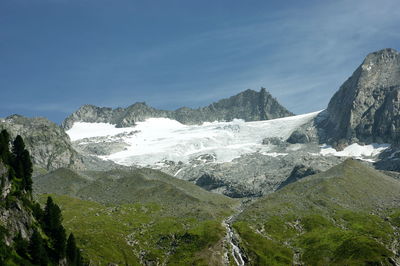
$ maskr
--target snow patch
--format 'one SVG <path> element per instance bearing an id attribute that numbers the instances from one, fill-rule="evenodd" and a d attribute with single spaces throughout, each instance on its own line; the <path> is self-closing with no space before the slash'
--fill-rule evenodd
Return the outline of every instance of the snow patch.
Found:
<path id="1" fill-rule="evenodd" d="M 75 141 L 81 139 L 98 137 L 113 136 L 123 133 L 131 132 L 135 131 L 135 127 L 123 128 L 116 128 L 116 126 L 108 123 L 95 123 L 79 122 L 75 122 L 72 128 L 66 131 L 72 141 Z"/>
<path id="2" fill-rule="evenodd" d="M 331 155 L 341 157 L 353 157 L 359 159 L 366 160 L 364 161 L 374 162 L 374 160 L 370 158 L 363 158 L 366 157 L 374 157 L 378 155 L 383 151 L 390 147 L 390 144 L 378 144 L 374 143 L 369 145 L 360 145 L 356 143 L 353 143 L 341 151 L 338 151 L 331 146 L 325 144 L 321 146 L 321 149 L 320 154 L 324 156 Z"/>

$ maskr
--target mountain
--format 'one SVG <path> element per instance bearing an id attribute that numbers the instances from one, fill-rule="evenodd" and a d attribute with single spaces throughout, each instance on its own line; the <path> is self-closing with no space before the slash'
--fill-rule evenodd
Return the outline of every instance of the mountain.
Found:
<path id="1" fill-rule="evenodd" d="M 91 265 L 107 265 L 111 264 L 130 265 L 225 265 L 227 259 L 224 254 L 229 252 L 225 238 L 226 233 L 225 229 L 221 224 L 222 220 L 233 213 L 234 208 L 239 202 L 224 196 L 206 191 L 191 183 L 171 177 L 159 171 L 145 168 L 139 169 L 134 168 L 106 171 L 74 171 L 70 169 L 59 169 L 42 176 L 35 178 L 34 189 L 38 197 L 43 203 L 49 192 L 62 209 L 65 227 L 75 232 L 80 236 L 76 241 L 82 249 L 84 257 L 90 258 Z"/>
<path id="2" fill-rule="evenodd" d="M 184 125 L 174 120 L 163 118 L 152 118 L 128 128 L 116 128 L 110 124 L 92 123 L 77 123 L 67 132 L 73 141 L 73 147 L 81 153 L 112 161 L 118 164 L 128 166 L 141 166 L 159 169 L 175 177 L 193 182 L 204 188 L 233 197 L 259 196 L 272 192 L 288 177 L 295 166 L 302 165 L 319 170 L 325 170 L 343 160 L 327 154 L 321 154 L 321 148 L 315 143 L 290 143 L 285 140 L 298 128 L 314 119 L 318 112 L 308 114 L 263 121 L 244 122 L 236 120 L 231 122 L 216 122 L 199 125 Z"/>
<path id="3" fill-rule="evenodd" d="M 330 101 L 327 110 L 327 117 L 322 126 L 324 130 L 325 136 L 323 140 L 336 146 L 342 144 L 346 145 L 354 142 L 369 143 L 390 143 L 394 144 L 399 143 L 400 135 L 400 53 L 393 49 L 384 49 L 379 51 L 369 54 L 353 74 L 340 88 L 335 94 Z"/>
<path id="4" fill-rule="evenodd" d="M 157 170 L 145 168 L 117 169 L 105 171 L 76 171 L 64 168 L 61 168 L 56 170 L 35 178 L 34 187 L 35 194 L 53 194 L 66 195 L 97 202 L 104 204 L 147 203 L 156 203 L 162 205 L 166 208 L 179 209 L 179 215 L 183 215 L 186 213 L 198 212 L 202 209 L 202 218 L 213 217 L 215 213 L 223 213 L 236 201 L 221 195 L 208 192 L 189 182 L 177 179 Z"/>
<path id="5" fill-rule="evenodd" d="M 77 169 L 81 169 L 84 167 L 83 162 L 79 155 L 72 146 L 69 137 L 61 127 L 45 118 L 29 118 L 18 115 L 13 115 L 1 120 L 0 121 L 0 129 L 6 129 L 14 139 L 18 134 L 22 136 L 31 155 L 32 160 L 36 167 L 41 168 L 44 170 L 53 170 L 62 167 L 69 167 Z"/>
<path id="6" fill-rule="evenodd" d="M 67 240 L 67 235 L 65 229 L 61 223 L 62 219 L 62 215 L 59 206 L 52 201 L 51 197 L 47 198 L 44 209 L 32 198 L 32 164 L 28 152 L 25 148 L 23 140 L 19 135 L 12 143 L 12 148 L 10 151 L 10 136 L 5 129 L 0 132 L 0 251 L 0 265 L 56 265 L 81 266 L 85 264 L 80 254 L 80 249 L 76 247 L 73 234 L 71 233 Z"/>
<path id="7" fill-rule="evenodd" d="M 237 231 L 241 240 L 240 245 L 251 265 L 383 265 L 398 265 L 400 260 L 399 254 L 400 248 L 397 242 L 397 237 L 400 232 L 400 181 L 385 175 L 353 159 L 349 159 L 344 162 L 324 172 L 303 178 L 293 183 L 288 185 L 274 193 L 260 199 L 246 208 L 236 217 L 233 226 Z"/>
<path id="8" fill-rule="evenodd" d="M 223 121 L 230 121 L 236 118 L 248 121 L 255 121 L 272 119 L 294 115 L 278 103 L 276 99 L 271 96 L 272 95 L 263 88 L 258 92 L 251 90 L 247 90 L 240 93 L 227 99 L 223 99 L 206 107 L 195 109 L 184 107 L 173 111 L 159 110 L 148 106 L 142 102 L 136 103 L 126 108 L 118 108 L 114 109 L 105 107 L 98 107 L 91 105 L 84 105 L 63 121 L 63 127 L 67 130 L 71 128 L 75 122 L 98 122 L 115 124 L 118 127 L 127 127 L 135 125 L 136 122 L 143 121 L 149 118 L 158 118 L 160 117 L 173 119 L 184 124 L 200 124 L 204 122 Z"/>

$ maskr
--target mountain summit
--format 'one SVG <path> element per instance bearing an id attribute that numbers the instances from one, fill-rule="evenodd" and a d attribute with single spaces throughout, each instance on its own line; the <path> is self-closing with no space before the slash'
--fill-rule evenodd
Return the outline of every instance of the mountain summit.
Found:
<path id="1" fill-rule="evenodd" d="M 379 51 L 369 54 L 353 74 L 340 88 L 332 98 L 327 108 L 328 118 L 324 123 L 324 127 L 327 133 L 327 141 L 334 144 L 337 143 L 363 142 L 368 143 L 374 142 L 383 143 L 398 143 L 400 135 L 400 53 L 393 49 L 384 49 Z"/>
<path id="2" fill-rule="evenodd" d="M 199 124 L 204 122 L 223 121 L 230 121 L 234 119 L 242 119 L 246 121 L 251 121 L 266 120 L 294 115 L 281 105 L 278 102 L 266 89 L 262 88 L 259 92 L 249 89 L 229 98 L 221 100 L 205 107 L 194 109 L 183 107 L 173 111 L 161 110 L 148 106 L 142 102 L 138 102 L 126 108 L 118 108 L 114 109 L 105 107 L 99 107 L 91 105 L 84 105 L 66 119 L 63 124 L 65 129 L 70 129 L 74 122 L 101 122 L 114 124 L 118 127 L 126 127 L 135 125 L 135 122 L 143 121 L 149 118 L 154 118 L 161 117 L 173 119 L 185 124 Z"/>

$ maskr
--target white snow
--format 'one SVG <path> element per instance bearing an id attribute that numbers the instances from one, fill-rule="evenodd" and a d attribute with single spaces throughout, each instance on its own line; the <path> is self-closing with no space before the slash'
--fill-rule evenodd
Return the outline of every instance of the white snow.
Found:
<path id="1" fill-rule="evenodd" d="M 228 162 L 243 155 L 257 152 L 263 155 L 272 157 L 285 156 L 290 152 L 300 149 L 301 145 L 291 145 L 283 152 L 272 151 L 272 145 L 262 145 L 262 139 L 274 137 L 286 140 L 294 130 L 315 118 L 321 112 L 316 112 L 307 114 L 265 121 L 245 122 L 241 120 L 236 120 L 229 122 L 208 122 L 201 125 L 185 125 L 173 120 L 165 118 L 150 118 L 143 122 L 138 122 L 136 126 L 125 128 L 116 128 L 115 125 L 104 123 L 94 123 L 76 122 L 71 129 L 67 131 L 72 141 L 76 141 L 76 145 L 85 145 L 89 143 L 98 143 L 106 141 L 115 141 L 127 144 L 127 149 L 100 158 L 113 161 L 123 165 L 147 165 L 160 166 L 164 160 L 187 162 L 193 160 L 208 161 L 199 156 L 206 154 L 214 156 L 212 162 Z M 373 162 L 374 157 L 389 147 L 389 144 L 382 144 L 360 145 L 356 143 L 346 147 L 343 151 L 338 151 L 328 145 L 322 145 L 320 152 L 312 155 L 320 155 L 325 156 L 330 155 L 342 157 L 353 157 Z"/>
<path id="2" fill-rule="evenodd" d="M 316 117 L 320 112 L 316 112 L 307 114 L 265 121 L 245 122 L 241 120 L 235 120 L 231 122 L 219 122 L 205 123 L 201 125 L 184 125 L 174 120 L 163 118 L 150 118 L 143 122 L 138 122 L 136 126 L 127 128 L 117 128 L 113 125 L 104 123 L 92 123 L 76 122 L 67 133 L 73 141 L 86 138 L 91 138 L 108 136 L 128 144 L 126 150 L 100 157 L 124 165 L 153 165 L 164 160 L 187 162 L 203 154 L 214 154 L 217 162 L 227 162 L 248 153 L 259 152 L 269 156 L 283 156 L 287 154 L 269 153 L 271 146 L 262 144 L 262 139 L 269 137 L 276 137 L 286 140 L 295 129 Z M 117 134 L 135 132 L 118 137 Z"/>
<path id="3" fill-rule="evenodd" d="M 353 143 L 345 148 L 341 151 L 338 151 L 330 146 L 325 144 L 321 146 L 321 149 L 320 154 L 325 155 L 323 156 L 330 155 L 341 157 L 352 157 L 365 160 L 368 161 L 373 162 L 374 160 L 363 157 L 373 157 L 379 155 L 381 152 L 390 147 L 390 144 L 380 144 L 360 145 L 356 143 Z"/>
<path id="4" fill-rule="evenodd" d="M 75 122 L 72 128 L 65 132 L 69 135 L 71 141 L 75 141 L 80 139 L 97 137 L 112 136 L 122 133 L 130 132 L 135 131 L 135 127 L 123 128 L 117 128 L 113 125 L 108 123 L 95 123 L 79 122 Z"/>

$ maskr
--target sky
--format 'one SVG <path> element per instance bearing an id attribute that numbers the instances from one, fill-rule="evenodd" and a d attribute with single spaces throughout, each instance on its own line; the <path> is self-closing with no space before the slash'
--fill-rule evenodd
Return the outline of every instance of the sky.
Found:
<path id="1" fill-rule="evenodd" d="M 312 0 L 294 1 L 192 0 L 142 0 L 0 0 L 0 118 L 16 113 L 30 117 L 43 116 L 59 123 L 83 104 L 113 107 L 125 107 L 137 102 L 144 102 L 156 108 L 172 110 L 184 106 L 197 108 L 236 94 L 246 89 L 258 90 L 263 86 L 283 105 L 297 115 L 324 109 L 332 95 L 362 62 L 368 53 L 388 47 L 400 50 L 400 0 L 334 0 L 320 1 Z"/>

